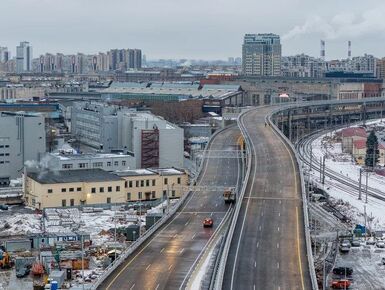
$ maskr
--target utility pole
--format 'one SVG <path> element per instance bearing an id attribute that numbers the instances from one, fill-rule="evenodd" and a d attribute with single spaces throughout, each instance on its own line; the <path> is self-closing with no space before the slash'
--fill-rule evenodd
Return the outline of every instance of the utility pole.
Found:
<path id="1" fill-rule="evenodd" d="M 365 239 L 366 241 L 367 233 L 367 222 L 366 209 L 366 205 L 364 205 L 364 217 L 365 231 Z"/>
<path id="2" fill-rule="evenodd" d="M 362 168 L 360 168 L 359 173 L 359 191 L 358 200 L 361 200 L 362 199 L 361 194 L 362 178 Z"/>
<path id="3" fill-rule="evenodd" d="M 81 237 L 81 243 L 82 259 L 82 289 L 84 290 L 84 285 L 85 281 L 84 274 L 84 237 L 82 232 Z"/>
<path id="4" fill-rule="evenodd" d="M 313 160 L 312 147 L 310 147 L 310 171 L 312 171 L 312 162 Z"/>
<path id="5" fill-rule="evenodd" d="M 325 182 L 325 155 L 323 155 L 323 162 L 322 177 L 322 183 L 324 186 Z"/>
<path id="6" fill-rule="evenodd" d="M 365 203 L 368 203 L 368 175 L 369 177 L 368 173 L 370 172 L 366 171 L 366 194 Z"/>

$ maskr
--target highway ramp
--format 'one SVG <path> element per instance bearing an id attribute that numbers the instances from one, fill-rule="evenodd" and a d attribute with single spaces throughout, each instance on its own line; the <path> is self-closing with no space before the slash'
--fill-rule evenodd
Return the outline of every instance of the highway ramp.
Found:
<path id="1" fill-rule="evenodd" d="M 225 215 L 229 206 L 224 204 L 222 192 L 208 191 L 199 191 L 193 193 L 178 213 L 162 228 L 120 266 L 98 289 L 122 290 L 127 289 L 153 289 L 179 289 L 181 285 L 187 282 L 185 278 L 191 271 L 194 263 L 204 248 Z M 200 185 L 216 186 L 235 186 L 238 178 L 238 158 L 208 158 L 204 165 Z M 216 135 L 210 144 L 209 150 L 237 150 L 237 140 L 241 134 L 237 126 L 233 126 Z M 214 228 L 203 228 L 202 223 L 203 219 L 211 216 L 214 220 Z"/>

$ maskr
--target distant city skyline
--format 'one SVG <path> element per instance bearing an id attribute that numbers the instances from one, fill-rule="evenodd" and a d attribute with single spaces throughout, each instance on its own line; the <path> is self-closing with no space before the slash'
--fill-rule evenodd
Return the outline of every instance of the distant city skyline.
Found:
<path id="1" fill-rule="evenodd" d="M 224 59 L 241 56 L 241 45 L 245 33 L 274 33 L 281 36 L 282 55 L 293 55 L 303 53 L 316 57 L 320 54 L 319 39 L 326 40 L 326 59 L 347 58 L 347 41 L 352 40 L 352 57 L 367 53 L 379 57 L 385 56 L 385 47 L 381 44 L 385 30 L 385 19 L 381 16 L 385 8 L 385 3 L 381 0 L 367 0 L 364 5 L 360 0 L 340 1 L 327 0 L 318 2 L 302 0 L 273 0 L 266 3 L 259 3 L 252 0 L 228 1 L 215 0 L 210 2 L 198 0 L 192 5 L 186 2 L 173 0 L 145 0 L 135 3 L 135 13 L 129 13 L 134 5 L 130 1 L 116 0 L 110 6 L 101 0 L 59 0 L 55 1 L 41 0 L 3 0 L 2 7 L 3 14 L 0 20 L 0 25 L 7 28 L 0 41 L 0 46 L 7 46 L 14 57 L 16 46 L 22 41 L 28 41 L 33 45 L 35 57 L 47 52 L 52 53 L 76 54 L 78 52 L 93 54 L 113 48 L 136 47 L 141 49 L 148 59 L 198 59 L 207 60 Z"/>

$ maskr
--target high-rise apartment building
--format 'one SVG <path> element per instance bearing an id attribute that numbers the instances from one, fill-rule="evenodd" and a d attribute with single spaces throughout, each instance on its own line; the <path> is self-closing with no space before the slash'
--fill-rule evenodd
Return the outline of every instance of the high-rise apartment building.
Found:
<path id="1" fill-rule="evenodd" d="M 24 41 L 20 43 L 20 45 L 16 47 L 16 71 L 17 73 L 28 72 L 32 70 L 32 57 L 33 59 L 32 52 L 32 47 L 29 42 Z"/>
<path id="2" fill-rule="evenodd" d="M 277 76 L 281 75 L 281 50 L 280 37 L 279 35 L 268 33 L 270 34 L 246 34 L 244 37 L 244 42 L 242 48 L 242 71 L 244 75 L 265 76 Z"/>
<path id="3" fill-rule="evenodd" d="M 298 54 L 300 55 L 282 57 L 282 76 L 289 77 L 307 77 L 318 78 L 323 77 L 325 73 L 326 67 L 325 61 L 319 58 L 315 58 L 304 54 Z"/>
<path id="4" fill-rule="evenodd" d="M 7 47 L 0 47 L 0 63 L 4 63 L 8 61 L 10 58 L 10 52 L 9 52 Z"/>

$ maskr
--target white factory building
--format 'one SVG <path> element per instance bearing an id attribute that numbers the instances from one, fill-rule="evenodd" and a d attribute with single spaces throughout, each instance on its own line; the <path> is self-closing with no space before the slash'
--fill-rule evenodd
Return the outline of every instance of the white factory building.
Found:
<path id="1" fill-rule="evenodd" d="M 43 115 L 20 112 L 2 112 L 0 115 L 0 186 L 7 186 L 11 180 L 22 176 L 24 165 L 27 165 L 37 163 L 45 153 L 46 149 L 45 121 Z"/>
<path id="2" fill-rule="evenodd" d="M 132 152 L 136 161 L 136 168 L 163 167 L 183 167 L 183 129 L 163 119 L 148 112 L 139 112 L 129 109 L 96 102 L 79 102 L 74 104 L 72 111 L 72 132 L 75 138 L 84 144 L 88 145 L 105 153 L 109 153 L 118 150 L 125 152 Z"/>

